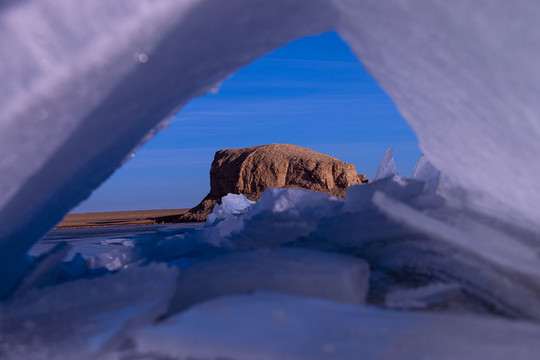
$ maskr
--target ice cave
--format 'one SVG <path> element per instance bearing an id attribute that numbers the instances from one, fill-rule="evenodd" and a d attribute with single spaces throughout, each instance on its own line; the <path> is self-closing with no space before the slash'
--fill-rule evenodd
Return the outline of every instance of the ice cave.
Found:
<path id="1" fill-rule="evenodd" d="M 0 4 L 0 150 L 0 299 L 0 356 L 14 359 L 133 358 L 246 359 L 479 359 L 533 359 L 539 353 L 540 319 L 540 160 L 540 36 L 540 3 L 530 1 L 332 0 L 133 0 L 72 2 L 64 0 L 27 0 Z M 203 230 L 130 242 L 128 247 L 90 259 L 63 261 L 66 250 L 60 246 L 41 258 L 30 257 L 27 250 L 117 169 L 138 147 L 167 126 L 167 120 L 191 99 L 207 92 L 237 69 L 292 40 L 335 28 L 390 97 L 417 135 L 424 154 L 411 179 L 394 174 L 391 151 L 385 154 L 373 185 L 350 188 L 344 200 L 302 191 L 273 189 L 239 216 L 224 212 Z M 49 274 L 61 268 L 68 280 L 52 284 Z M 78 276 L 81 267 L 94 271 L 91 276 Z M 230 286 L 222 285 L 227 276 L 236 278 Z"/>

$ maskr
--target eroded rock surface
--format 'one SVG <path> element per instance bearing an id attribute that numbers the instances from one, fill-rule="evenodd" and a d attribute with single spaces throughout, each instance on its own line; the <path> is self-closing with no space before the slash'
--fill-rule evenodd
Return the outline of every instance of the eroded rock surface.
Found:
<path id="1" fill-rule="evenodd" d="M 211 190 L 201 203 L 179 218 L 179 221 L 205 221 L 215 205 L 221 198 L 229 193 L 245 195 L 250 200 L 259 200 L 265 190 L 269 188 L 298 188 L 327 193 L 336 196 L 344 197 L 348 186 L 369 182 L 364 175 L 357 174 L 355 166 L 332 157 L 300 146 L 287 144 L 270 144 L 245 148 L 220 150 L 216 152 L 210 171 Z"/>

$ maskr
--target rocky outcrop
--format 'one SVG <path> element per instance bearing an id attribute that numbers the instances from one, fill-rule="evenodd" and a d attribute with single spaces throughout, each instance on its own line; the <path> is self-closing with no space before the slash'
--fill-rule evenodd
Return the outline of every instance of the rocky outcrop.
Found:
<path id="1" fill-rule="evenodd" d="M 217 151 L 210 171 L 210 178 L 211 190 L 201 203 L 180 217 L 179 221 L 204 221 L 215 205 L 221 198 L 229 193 L 245 195 L 250 200 L 259 200 L 265 190 L 269 188 L 299 188 L 322 192 L 341 197 L 345 196 L 346 190 L 349 186 L 369 182 L 364 175 L 358 175 L 354 165 L 343 162 L 335 158 L 299 146 L 287 144 L 271 144 L 238 149 L 228 149 Z"/>

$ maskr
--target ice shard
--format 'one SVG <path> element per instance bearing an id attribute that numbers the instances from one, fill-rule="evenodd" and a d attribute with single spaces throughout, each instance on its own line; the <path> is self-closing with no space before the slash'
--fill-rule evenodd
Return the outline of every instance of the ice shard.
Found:
<path id="1" fill-rule="evenodd" d="M 415 166 L 415 167 L 411 176 L 412 179 L 417 179 L 423 181 L 430 181 L 438 177 L 440 173 L 427 159 L 424 154 L 422 155 Z"/>
<path id="2" fill-rule="evenodd" d="M 389 147 L 384 153 L 380 163 L 377 168 L 375 177 L 374 181 L 393 176 L 398 174 L 394 159 L 392 154 L 393 152 L 393 147 Z"/>

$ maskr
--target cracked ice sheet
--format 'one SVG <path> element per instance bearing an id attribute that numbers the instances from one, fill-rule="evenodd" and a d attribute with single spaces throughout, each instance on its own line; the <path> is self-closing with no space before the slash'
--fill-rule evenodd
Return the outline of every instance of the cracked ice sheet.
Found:
<path id="1" fill-rule="evenodd" d="M 130 351 L 133 357 L 147 355 L 180 358 L 208 359 L 221 358 L 240 360 L 306 360 L 333 359 L 346 360 L 369 359 L 373 360 L 408 359 L 453 360 L 457 359 L 526 360 L 535 359 L 540 351 L 540 327 L 532 323 L 511 321 L 475 316 L 452 316 L 384 310 L 370 307 L 354 306 L 322 300 L 272 293 L 258 293 L 251 295 L 238 295 L 219 298 L 199 305 L 160 324 L 139 329 L 132 336 L 135 348 Z"/>
<path id="2" fill-rule="evenodd" d="M 121 272 L 94 279 L 81 280 L 27 292 L 10 301 L 3 303 L 0 307 L 0 358 L 15 360 L 52 359 L 83 359 L 108 358 L 102 353 L 110 347 L 115 347 L 120 335 L 124 336 L 138 326 L 150 323 L 165 310 L 173 289 L 177 273 L 175 269 L 168 268 L 164 265 L 153 265 L 145 268 L 126 269 Z"/>
<path id="3" fill-rule="evenodd" d="M 423 181 L 392 176 L 368 185 L 350 187 L 345 200 L 332 198 L 326 195 L 293 189 L 275 189 L 265 192 L 262 199 L 250 208 L 246 214 L 225 220 L 214 227 L 207 228 L 194 235 L 198 238 L 215 244 L 228 243 L 237 248 L 264 246 L 274 247 L 287 242 L 293 246 L 355 254 L 367 260 L 375 269 L 396 274 L 406 274 L 407 278 L 399 277 L 403 287 L 415 286 L 416 277 L 422 278 L 431 277 L 443 282 L 456 281 L 462 286 L 471 302 L 466 307 L 468 311 L 487 311 L 509 316 L 539 319 L 540 290 L 538 286 L 538 273 L 533 249 L 519 239 L 519 229 L 514 229 L 514 235 L 489 223 L 482 223 L 469 216 L 464 220 L 457 221 L 456 210 L 446 208 L 444 200 L 434 193 L 437 182 L 430 183 L 428 187 Z M 384 209 L 379 209 L 379 192 L 400 201 L 393 201 Z M 384 284 L 373 283 L 375 293 L 387 291 Z M 411 217 L 414 213 L 420 220 L 401 221 L 401 217 Z M 220 228 L 231 229 L 234 222 L 234 231 L 221 231 Z M 506 249 L 505 244 L 513 244 L 511 249 Z M 398 217 L 391 216 L 390 211 L 394 211 Z M 513 256 L 508 259 L 500 254 Z M 435 211 L 438 217 L 431 216 Z"/>

